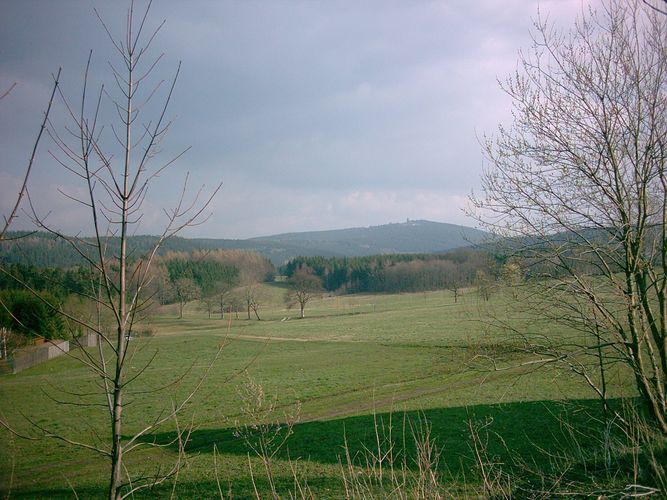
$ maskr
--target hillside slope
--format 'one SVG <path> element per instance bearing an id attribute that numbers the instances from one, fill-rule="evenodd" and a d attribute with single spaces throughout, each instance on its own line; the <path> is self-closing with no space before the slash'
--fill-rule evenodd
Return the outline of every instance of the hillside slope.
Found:
<path id="1" fill-rule="evenodd" d="M 276 262 L 283 262 L 296 255 L 345 256 L 362 256 L 395 253 L 428 253 L 444 251 L 479 243 L 484 239 L 486 233 L 472 228 L 458 225 L 421 220 L 399 223 L 337 230 L 288 233 L 245 240 L 245 244 L 254 244 L 259 251 Z"/>
<path id="2" fill-rule="evenodd" d="M 279 234 L 242 240 L 173 237 L 162 246 L 163 251 L 186 251 L 222 248 L 254 251 L 269 258 L 277 266 L 296 256 L 362 256 L 395 253 L 430 253 L 444 251 L 479 243 L 484 239 L 486 233 L 472 228 L 450 224 L 419 220 L 361 228 Z M 80 263 L 80 258 L 67 243 L 45 233 L 33 233 L 26 237 L 0 243 L 0 260 L 6 262 L 22 262 L 44 267 L 67 267 Z M 138 253 L 148 250 L 157 238 L 150 236 L 132 236 L 129 241 L 131 250 Z"/>

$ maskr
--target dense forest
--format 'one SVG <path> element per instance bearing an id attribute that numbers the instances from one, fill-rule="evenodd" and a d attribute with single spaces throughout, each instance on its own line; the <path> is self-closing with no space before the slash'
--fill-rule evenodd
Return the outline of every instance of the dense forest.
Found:
<path id="1" fill-rule="evenodd" d="M 9 232 L 6 239 L 0 242 L 0 261 L 10 264 L 15 263 L 29 264 L 39 267 L 53 267 L 68 268 L 84 264 L 84 260 L 77 250 L 66 240 L 51 234 L 39 232 Z M 159 253 L 163 255 L 172 252 L 186 253 L 201 250 L 219 250 L 223 240 L 213 240 L 191 239 L 173 236 L 162 243 Z M 128 246 L 130 255 L 140 255 L 152 249 L 158 240 L 158 236 L 141 235 L 128 237 Z M 112 256 L 118 253 L 119 238 L 110 237 L 105 239 L 108 246 L 107 253 Z M 80 238 L 85 243 L 93 238 Z M 79 250 L 87 246 L 80 245 Z"/>
<path id="2" fill-rule="evenodd" d="M 447 289 L 456 289 L 473 285 L 480 272 L 490 275 L 496 275 L 500 262 L 488 253 L 471 249 L 462 249 L 440 254 L 395 254 L 364 257 L 334 258 L 316 257 L 298 257 L 289 261 L 280 271 L 290 279 L 298 269 L 309 268 L 319 278 L 324 289 L 331 292 L 365 293 L 392 293 Z"/>
<path id="3" fill-rule="evenodd" d="M 0 326 L 25 337 L 57 338 L 69 335 L 59 314 L 53 314 L 61 309 L 76 317 L 94 314 L 94 304 L 99 286 L 96 272 L 79 261 L 67 267 L 50 267 L 16 262 L 3 264 L 3 271 L 0 275 L 0 302 L 3 306 L 0 312 Z M 191 252 L 167 252 L 157 257 L 150 270 L 151 277 L 144 293 L 145 299 L 162 304 L 178 303 L 181 313 L 184 305 L 191 301 L 203 299 L 208 301 L 209 314 L 212 310 L 210 299 L 214 297 L 220 313 L 234 303 L 235 309 L 240 308 L 241 299 L 231 297 L 232 290 L 273 279 L 276 270 L 269 260 L 255 253 L 239 250 L 217 250 L 208 251 L 198 250 Z M 142 266 L 140 259 L 135 259 L 136 270 Z M 43 263 L 48 260 L 47 253 L 38 262 Z M 111 258 L 110 263 L 112 269 L 114 264 Z"/>
<path id="4" fill-rule="evenodd" d="M 74 266 L 67 269 L 52 267 L 42 267 L 19 263 L 14 263 L 5 266 L 0 274 L 0 290 L 20 290 L 31 289 L 35 291 L 47 291 L 58 299 L 63 300 L 71 294 L 86 295 L 90 294 L 92 290 L 93 275 L 88 268 L 81 266 Z"/>

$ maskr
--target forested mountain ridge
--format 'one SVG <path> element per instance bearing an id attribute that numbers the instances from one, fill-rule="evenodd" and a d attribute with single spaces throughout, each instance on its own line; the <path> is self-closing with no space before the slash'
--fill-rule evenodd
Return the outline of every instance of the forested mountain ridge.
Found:
<path id="1" fill-rule="evenodd" d="M 420 220 L 376 226 L 324 231 L 289 233 L 246 239 L 225 239 L 172 237 L 163 244 L 162 251 L 190 252 L 196 250 L 210 250 L 222 248 L 254 251 L 268 258 L 276 265 L 281 265 L 297 256 L 352 257 L 399 253 L 428 253 L 439 252 L 472 245 L 483 241 L 487 233 L 472 228 L 458 225 Z M 21 235 L 25 237 L 0 243 L 0 260 L 9 263 L 22 263 L 45 267 L 70 267 L 81 263 L 81 258 L 66 241 L 45 233 L 12 233 L 9 238 Z M 150 249 L 157 239 L 157 236 L 131 236 L 128 241 L 131 251 L 139 253 Z M 111 237 L 110 244 L 113 249 L 115 239 Z"/>
<path id="2" fill-rule="evenodd" d="M 421 220 L 411 221 L 407 222 L 337 230 L 288 233 L 251 239 L 245 241 L 260 244 L 271 244 L 276 250 L 282 246 L 286 249 L 295 248 L 300 250 L 281 262 L 298 255 L 334 257 L 339 256 L 351 257 L 401 253 L 434 253 L 477 244 L 483 241 L 487 235 L 482 231 L 465 226 Z M 266 256 L 277 262 L 268 253 Z"/>

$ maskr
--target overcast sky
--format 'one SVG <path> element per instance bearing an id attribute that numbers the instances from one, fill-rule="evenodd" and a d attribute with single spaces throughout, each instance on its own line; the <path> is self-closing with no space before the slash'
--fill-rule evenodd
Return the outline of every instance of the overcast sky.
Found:
<path id="1" fill-rule="evenodd" d="M 182 68 L 168 116 L 174 122 L 162 146 L 162 162 L 191 145 L 191 149 L 154 183 L 144 206 L 145 216 L 135 233 L 152 235 L 160 231 L 161 209 L 173 206 L 187 171 L 193 189 L 224 184 L 211 206 L 209 222 L 184 233 L 186 237 L 241 238 L 285 232 L 375 225 L 419 218 L 474 226 L 463 212 L 469 192 L 478 187 L 483 160 L 476 137 L 509 120 L 509 103 L 496 84 L 516 67 L 518 49 L 530 47 L 530 28 L 538 8 L 561 26 L 569 26 L 581 10 L 583 0 L 326 1 L 322 0 L 206 1 L 155 0 L 148 17 L 148 32 L 167 20 L 151 46 L 151 58 L 165 53 L 152 75 L 155 82 L 173 77 L 180 60 Z M 122 34 L 128 1 L 0 0 L 0 92 L 17 83 L 11 94 L 0 102 L 0 210 L 7 215 L 47 102 L 52 73 L 62 66 L 62 90 L 75 104 L 80 100 L 82 76 L 89 50 L 93 50 L 91 86 L 114 86 L 108 62 L 119 65 L 109 40 L 94 13 L 94 6 L 114 34 Z M 58 228 L 69 233 L 90 233 L 90 216 L 60 194 L 81 195 L 84 186 L 48 155 L 58 150 L 49 138 L 42 142 L 29 189 L 37 210 Z M 53 109 L 53 126 L 66 136 L 67 116 L 62 102 Z M 142 123 L 153 119 L 149 105 L 141 117 Z M 28 218 L 23 214 L 16 228 L 26 226 Z M 109 149 L 113 149 L 113 135 L 105 134 Z M 146 3 L 138 1 L 135 9 L 142 11 Z M 105 122 L 114 115 L 105 110 Z M 154 97 L 161 98 L 164 85 Z"/>

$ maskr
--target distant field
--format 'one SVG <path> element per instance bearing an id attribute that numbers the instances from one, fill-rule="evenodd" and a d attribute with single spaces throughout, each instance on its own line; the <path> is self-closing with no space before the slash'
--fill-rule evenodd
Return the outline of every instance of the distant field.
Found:
<path id="1" fill-rule="evenodd" d="M 593 398 L 592 392 L 567 370 L 518 368 L 495 372 L 480 364 L 478 354 L 501 354 L 509 367 L 520 359 L 506 352 L 509 341 L 499 329 L 489 325 L 489 317 L 509 317 L 510 294 L 496 293 L 489 302 L 480 301 L 473 290 L 466 290 L 455 304 L 453 294 L 445 291 L 397 295 L 357 295 L 322 297 L 307 304 L 305 320 L 297 319 L 298 311 L 284 309 L 280 285 L 263 285 L 262 320 L 208 318 L 201 305 L 190 303 L 179 321 L 175 307 L 166 307 L 136 329 L 151 329 L 155 335 L 130 340 L 136 350 L 131 365 L 137 373 L 156 352 L 155 360 L 129 388 L 135 393 L 125 415 L 128 434 L 141 428 L 141 424 L 187 394 L 207 369 L 219 347 L 223 348 L 201 387 L 180 418 L 180 425 L 194 424 L 185 468 L 180 472 L 177 497 L 209 497 L 218 494 L 212 444 L 218 445 L 218 479 L 239 499 L 253 494 L 246 448 L 232 430 L 246 418 L 240 411 L 239 391 L 249 376 L 262 385 L 266 394 L 278 400 L 277 420 L 300 402 L 300 418 L 293 435 L 277 456 L 278 477 L 285 489 L 293 483 L 286 458 L 297 459 L 309 486 L 320 496 L 338 497 L 342 491 L 338 463 L 345 437 L 354 450 L 373 439 L 373 413 L 384 422 L 424 416 L 430 423 L 442 454 L 440 468 L 453 484 L 473 479 L 467 423 L 468 414 L 475 419 L 494 418 L 489 430 L 502 436 L 510 450 L 541 461 L 536 448 L 553 449 L 561 442 L 559 416 L 574 407 L 560 402 Z M 96 379 L 74 359 L 60 358 L 21 373 L 0 377 L 1 416 L 23 433 L 38 435 L 23 416 L 77 440 L 89 440 L 109 426 L 102 407 L 63 405 L 62 400 L 103 404 L 96 394 Z M 30 441 L 17 438 L 4 430 L 0 432 L 0 491 L 13 497 L 71 497 L 73 489 L 82 497 L 101 497 L 107 477 L 106 464 L 93 453 L 45 439 Z M 136 452 L 127 462 L 135 469 L 170 463 L 177 454 L 173 446 Z M 615 397 L 632 396 L 631 379 L 614 374 Z M 499 439 L 491 440 L 491 451 L 501 457 L 509 452 Z M 167 444 L 174 429 L 173 424 L 151 439 Z M 260 486 L 264 485 L 258 460 L 251 459 Z M 580 403 L 595 414 L 598 403 L 594 400 Z M 576 411 L 571 418 L 583 422 L 589 417 Z M 156 493 L 167 497 L 172 490 L 166 488 Z M 561 334 L 556 328 L 547 335 Z"/>

